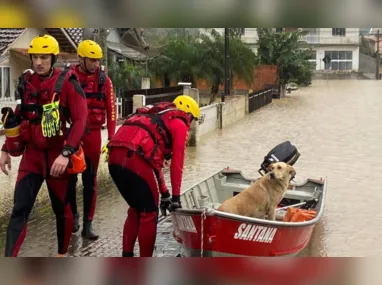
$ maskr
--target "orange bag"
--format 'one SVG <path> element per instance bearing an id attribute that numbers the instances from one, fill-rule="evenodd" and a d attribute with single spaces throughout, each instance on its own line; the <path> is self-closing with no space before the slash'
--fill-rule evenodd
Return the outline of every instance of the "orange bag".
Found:
<path id="1" fill-rule="evenodd" d="M 314 219 L 317 213 L 316 212 L 316 211 L 311 210 L 307 210 L 295 208 L 288 208 L 286 215 L 284 217 L 283 221 L 286 222 L 301 222 L 308 221 Z"/>
<path id="2" fill-rule="evenodd" d="M 68 173 L 71 174 L 76 174 L 83 173 L 86 169 L 86 164 L 85 157 L 82 146 L 82 142 L 78 150 L 78 151 L 71 155 L 70 161 L 68 166 L 67 169 Z"/>

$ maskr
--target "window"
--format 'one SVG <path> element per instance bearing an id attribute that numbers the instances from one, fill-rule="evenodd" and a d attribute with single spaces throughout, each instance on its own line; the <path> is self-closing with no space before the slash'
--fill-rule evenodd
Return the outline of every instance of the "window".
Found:
<path id="1" fill-rule="evenodd" d="M 329 64 L 325 64 L 325 69 L 338 70 L 352 70 L 352 51 L 325 51 L 325 56 L 326 56 L 331 58 L 331 62 Z"/>
<path id="2" fill-rule="evenodd" d="M 10 96 L 10 67 L 0 67 L 0 99 L 5 98 L 9 98 Z"/>
<path id="3" fill-rule="evenodd" d="M 332 35 L 335 36 L 345 36 L 346 34 L 346 28 L 332 28 Z"/>
<path id="4" fill-rule="evenodd" d="M 242 35 L 246 34 L 245 33 L 245 28 L 240 28 L 241 34 Z"/>

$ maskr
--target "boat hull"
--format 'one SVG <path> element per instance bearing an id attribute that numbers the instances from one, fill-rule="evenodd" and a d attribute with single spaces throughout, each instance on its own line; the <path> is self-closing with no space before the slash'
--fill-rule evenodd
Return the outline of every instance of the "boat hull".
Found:
<path id="1" fill-rule="evenodd" d="M 190 257 L 216 257 L 220 256 L 224 257 L 235 256 L 261 256 L 265 257 L 276 256 L 295 256 L 306 247 L 311 237 L 314 226 L 314 224 L 298 227 L 292 227 L 284 226 L 280 227 L 259 223 L 254 223 L 221 217 L 214 215 L 207 215 L 202 218 L 203 212 L 199 214 L 189 214 L 180 212 L 172 213 L 172 221 L 174 228 L 174 237 L 182 246 L 184 255 Z"/>
<path id="2" fill-rule="evenodd" d="M 244 176 L 241 171 L 226 168 L 210 176 L 186 190 L 181 195 L 182 208 L 170 213 L 174 230 L 173 234 L 175 239 L 183 247 L 182 255 L 189 257 L 246 256 L 260 257 L 295 256 L 307 246 L 311 238 L 314 227 L 319 221 L 323 213 L 326 193 L 326 179 L 308 179 L 304 182 L 299 184 L 291 184 L 277 210 L 275 221 L 248 217 L 217 211 L 221 202 L 239 193 L 256 180 Z M 307 203 L 313 201 L 308 208 L 316 212 L 315 218 L 303 221 L 294 221 L 284 220 L 286 208 Z"/>

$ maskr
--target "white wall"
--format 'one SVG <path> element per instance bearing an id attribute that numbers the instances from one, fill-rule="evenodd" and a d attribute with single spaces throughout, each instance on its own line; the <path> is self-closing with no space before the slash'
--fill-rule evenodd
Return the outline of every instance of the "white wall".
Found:
<path id="1" fill-rule="evenodd" d="M 236 95 L 238 96 L 230 96 L 230 98 L 226 98 L 222 108 L 222 117 L 223 128 L 238 121 L 243 118 L 244 118 L 247 113 L 247 106 L 248 96 Z M 199 138 L 209 132 L 219 128 L 219 118 L 218 113 L 219 103 L 215 103 L 201 108 L 201 114 L 204 114 L 205 116 L 204 122 L 200 125 L 198 125 L 197 136 Z"/>
<path id="2" fill-rule="evenodd" d="M 236 96 L 228 96 L 231 98 L 226 98 L 225 103 L 223 106 L 223 111 L 222 109 L 223 117 L 223 128 L 245 117 L 246 113 L 246 105 L 247 107 L 246 101 L 248 100 L 248 96 L 243 96 L 240 95 Z"/>
<path id="3" fill-rule="evenodd" d="M 258 40 L 257 28 L 245 28 L 245 33 L 243 34 L 241 38 L 243 42 L 250 44 L 257 44 Z"/>
<path id="4" fill-rule="evenodd" d="M 345 36 L 333 36 L 332 33 L 332 28 L 319 28 L 320 45 L 321 44 L 337 44 L 339 45 L 354 44 L 358 45 L 360 41 L 359 30 L 359 28 L 346 28 L 346 31 Z"/>
<path id="5" fill-rule="evenodd" d="M 349 46 L 344 45 L 340 46 L 335 45 L 337 46 L 329 46 L 317 47 L 315 48 L 316 52 L 316 70 L 324 70 L 325 68 L 325 63 L 321 60 L 323 59 L 325 55 L 325 51 L 352 51 L 352 65 L 353 71 L 358 71 L 359 69 L 359 47 Z"/>
<path id="6" fill-rule="evenodd" d="M 198 127 L 197 135 L 199 137 L 205 134 L 218 128 L 219 124 L 218 117 L 218 109 L 219 103 L 214 103 L 216 104 L 209 105 L 201 108 L 201 114 L 205 115 L 204 122 L 200 125 Z"/>

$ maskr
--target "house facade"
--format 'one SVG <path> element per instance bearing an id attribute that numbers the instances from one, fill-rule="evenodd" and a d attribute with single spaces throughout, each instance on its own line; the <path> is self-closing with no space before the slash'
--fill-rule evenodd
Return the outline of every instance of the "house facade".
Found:
<path id="1" fill-rule="evenodd" d="M 309 34 L 303 39 L 313 48 L 312 58 L 309 60 L 316 71 L 328 70 L 335 71 L 354 71 L 358 72 L 359 68 L 360 49 L 361 37 L 359 28 L 311 28 Z M 323 57 L 329 57 L 332 61 L 327 64 L 323 61 Z"/>
<path id="2" fill-rule="evenodd" d="M 312 58 L 309 60 L 312 64 L 312 68 L 317 71 L 321 71 L 325 70 L 332 71 L 358 71 L 359 69 L 360 35 L 360 28 L 311 28 L 308 35 L 303 38 L 313 49 Z M 249 45 L 256 54 L 257 48 L 258 37 L 256 28 L 242 28 L 242 40 Z M 274 33 L 284 30 L 291 30 L 302 29 L 300 28 L 273 28 Z M 325 64 L 323 60 L 322 60 L 325 56 L 330 57 L 332 61 L 328 64 Z M 224 28 L 215 28 L 216 31 L 223 35 L 224 33 Z M 209 33 L 210 29 L 203 29 L 199 29 L 201 33 Z"/>

